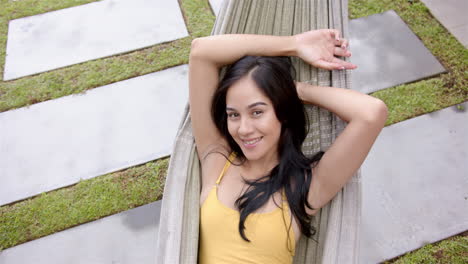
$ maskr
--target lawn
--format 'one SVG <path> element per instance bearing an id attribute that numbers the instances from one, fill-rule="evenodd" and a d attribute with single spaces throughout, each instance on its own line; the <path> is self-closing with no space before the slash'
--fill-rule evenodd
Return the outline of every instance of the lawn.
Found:
<path id="1" fill-rule="evenodd" d="M 0 250 L 61 231 L 69 228 L 161 199 L 168 162 L 166 158 L 80 182 L 75 185 L 49 192 L 18 202 L 0 207 Z M 206 0 L 179 0 L 190 36 L 182 39 L 119 55 L 91 61 L 7 82 L 0 79 L 0 112 L 9 110 L 56 98 L 78 93 L 101 86 L 182 64 L 187 63 L 191 40 L 197 37 L 209 35 L 215 18 Z M 380 91 L 372 94 L 385 102 L 389 108 L 388 125 L 463 102 L 468 100 L 467 70 L 468 52 L 450 33 L 433 18 L 427 9 L 420 1 L 396 0 L 349 0 L 350 19 L 394 9 L 445 67 L 448 72 L 437 77 Z M 22 0 L 18 1 L 0 0 L 0 73 L 4 68 L 6 40 L 9 20 L 93 2 L 95 0 Z M 468 263 L 468 238 L 466 233 L 424 247 L 391 262 L 398 263 Z"/>

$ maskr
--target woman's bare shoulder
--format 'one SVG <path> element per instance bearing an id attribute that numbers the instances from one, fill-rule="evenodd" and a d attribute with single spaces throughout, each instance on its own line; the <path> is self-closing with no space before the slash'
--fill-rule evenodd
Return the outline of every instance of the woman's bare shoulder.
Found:
<path id="1" fill-rule="evenodd" d="M 202 175 L 202 187 L 205 186 L 212 185 L 215 183 L 228 159 L 231 152 L 230 148 L 226 146 L 217 144 L 215 145 L 210 145 L 201 155 L 200 160 Z"/>

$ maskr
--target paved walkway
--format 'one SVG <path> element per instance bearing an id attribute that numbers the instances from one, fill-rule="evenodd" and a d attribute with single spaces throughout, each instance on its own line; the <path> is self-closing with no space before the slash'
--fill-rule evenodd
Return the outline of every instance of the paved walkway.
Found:
<path id="1" fill-rule="evenodd" d="M 366 93 L 371 93 L 383 89 L 435 76 L 446 71 L 440 62 L 431 53 L 398 15 L 393 9 L 382 13 L 351 20 L 349 23 L 349 40 L 351 44 L 351 49 L 353 53 L 351 61 L 359 67 L 351 72 L 351 89 Z M 387 33 L 392 31 L 392 35 Z"/>
<path id="2" fill-rule="evenodd" d="M 5 127 L 0 134 L 0 163 L 2 183 L 0 187 L 0 206 L 9 203 L 73 184 L 80 181 L 148 162 L 171 154 L 173 142 L 188 100 L 188 65 L 181 65 L 157 72 L 129 79 L 90 90 L 83 94 L 67 96 L 14 110 L 0 113 L 0 127 Z"/>
<path id="3" fill-rule="evenodd" d="M 468 0 L 421 0 L 429 9 L 432 14 L 438 19 L 440 23 L 452 33 L 464 46 L 468 48 Z"/>
<path id="4" fill-rule="evenodd" d="M 126 52 L 189 36 L 177 1 L 145 0 L 104 0 L 88 4 L 10 21 L 9 25 L 7 45 L 7 54 L 5 64 L 4 80 L 9 80 L 55 69 L 86 61 Z"/>
<path id="5" fill-rule="evenodd" d="M 158 201 L 81 225 L 5 250 L 0 253 L 0 264 L 103 264 L 157 264 L 155 251 L 157 235 L 159 226 L 159 213 L 161 209 L 161 201 Z"/>
<path id="6" fill-rule="evenodd" d="M 466 174 L 468 170 L 468 140 L 467 136 L 468 132 L 468 102 L 460 106 L 454 106 L 407 120 L 384 128 L 361 167 L 362 181 L 361 264 L 380 262 L 416 249 L 426 244 L 441 240 L 459 233 L 468 230 L 468 207 L 467 198 L 468 178 Z"/>

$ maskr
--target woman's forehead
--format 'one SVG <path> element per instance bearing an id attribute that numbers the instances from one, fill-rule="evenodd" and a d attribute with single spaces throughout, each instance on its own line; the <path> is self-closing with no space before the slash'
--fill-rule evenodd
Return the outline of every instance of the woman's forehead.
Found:
<path id="1" fill-rule="evenodd" d="M 258 102 L 262 102 L 267 105 L 271 105 L 271 102 L 267 96 L 261 91 L 252 79 L 248 78 L 243 78 L 232 85 L 229 89 L 226 96 L 226 106 L 234 108 L 247 108 L 249 106 Z"/>

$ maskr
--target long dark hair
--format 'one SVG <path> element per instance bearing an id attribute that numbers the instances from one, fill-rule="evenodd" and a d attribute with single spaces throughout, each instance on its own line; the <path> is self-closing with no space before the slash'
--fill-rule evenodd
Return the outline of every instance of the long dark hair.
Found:
<path id="1" fill-rule="evenodd" d="M 268 57 L 246 56 L 229 66 L 213 97 L 211 109 L 212 117 L 219 131 L 226 139 L 232 151 L 236 152 L 237 156 L 243 163 L 246 159 L 241 149 L 232 137 L 228 131 L 226 107 L 226 97 L 228 89 L 236 82 L 249 74 L 258 87 L 272 102 L 276 116 L 282 126 L 278 146 L 279 164 L 272 169 L 269 174 L 253 181 L 244 180 L 249 186 L 246 192 L 234 202 L 240 211 L 239 231 L 241 236 L 245 241 L 249 241 L 244 232 L 245 228 L 244 224 L 248 215 L 263 206 L 273 194 L 284 188 L 289 206 L 293 214 L 298 220 L 301 231 L 305 236 L 310 237 L 317 231 L 311 226 L 312 216 L 306 213 L 305 206 L 311 209 L 315 209 L 309 204 L 307 199 L 312 176 L 311 165 L 314 166 L 321 158 L 324 152 L 319 152 L 309 159 L 301 152 L 301 146 L 307 135 L 305 109 L 297 93 L 292 75 L 294 70 L 289 57 Z"/>

